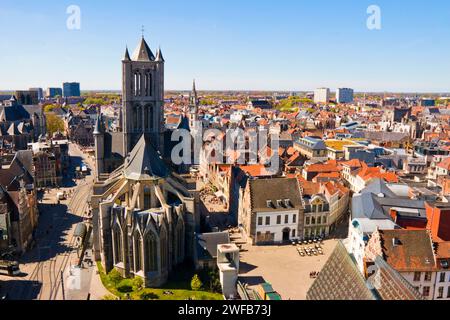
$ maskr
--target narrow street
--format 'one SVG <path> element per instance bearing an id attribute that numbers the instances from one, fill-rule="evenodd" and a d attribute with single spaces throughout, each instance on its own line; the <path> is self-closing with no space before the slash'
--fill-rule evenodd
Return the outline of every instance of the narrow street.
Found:
<path id="1" fill-rule="evenodd" d="M 65 177 L 64 182 L 65 187 L 58 189 L 52 189 L 45 193 L 39 205 L 40 216 L 39 225 L 35 234 L 35 244 L 34 248 L 22 256 L 19 262 L 23 275 L 16 278 L 3 277 L 2 280 L 8 281 L 2 290 L 8 292 L 8 298 L 12 300 L 59 300 L 64 298 L 62 291 L 62 279 L 64 279 L 64 292 L 69 271 L 77 259 L 77 251 L 75 245 L 76 239 L 73 235 L 77 224 L 82 222 L 88 208 L 88 199 L 93 183 L 93 173 L 84 179 L 78 180 L 73 180 L 75 170 L 83 160 L 91 169 L 94 169 L 92 160 L 85 156 L 77 146 L 71 144 L 69 151 L 71 158 L 71 167 L 69 171 L 69 177 Z M 67 193 L 67 199 L 57 204 L 56 194 L 63 191 Z"/>

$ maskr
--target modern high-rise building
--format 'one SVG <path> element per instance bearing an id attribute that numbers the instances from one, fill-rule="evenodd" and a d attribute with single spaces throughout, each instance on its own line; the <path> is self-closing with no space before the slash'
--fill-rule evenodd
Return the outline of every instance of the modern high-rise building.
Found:
<path id="1" fill-rule="evenodd" d="M 26 105 L 37 105 L 39 102 L 38 96 L 38 92 L 29 90 L 28 91 L 20 90 L 15 92 L 15 96 L 19 104 Z"/>
<path id="2" fill-rule="evenodd" d="M 63 94 L 62 89 L 60 88 L 47 88 L 46 95 L 49 98 L 53 98 L 57 96 L 62 96 Z"/>
<path id="3" fill-rule="evenodd" d="M 43 89 L 41 88 L 30 88 L 29 91 L 32 91 L 37 92 L 38 98 L 39 101 L 43 99 L 44 97 Z"/>
<path id="4" fill-rule="evenodd" d="M 74 83 L 63 83 L 63 96 L 66 97 L 77 97 L 81 96 L 80 87 L 80 83 L 72 82 Z"/>
<path id="5" fill-rule="evenodd" d="M 350 103 L 354 101 L 354 90 L 349 88 L 338 88 L 336 92 L 336 102 L 341 104 Z"/>
<path id="6" fill-rule="evenodd" d="M 328 88 L 319 88 L 315 90 L 314 95 L 314 102 L 317 103 L 328 103 L 330 99 L 330 89 Z"/>

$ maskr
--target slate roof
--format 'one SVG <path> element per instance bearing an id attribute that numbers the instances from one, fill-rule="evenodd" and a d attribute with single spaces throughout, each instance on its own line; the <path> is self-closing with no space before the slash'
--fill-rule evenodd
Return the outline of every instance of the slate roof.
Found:
<path id="1" fill-rule="evenodd" d="M 216 232 L 214 233 L 206 233 L 197 235 L 197 255 L 199 259 L 213 259 L 217 257 L 217 246 L 223 244 L 230 244 L 230 238 L 228 232 Z"/>
<path id="2" fill-rule="evenodd" d="M 397 196 L 382 179 L 376 179 L 360 192 L 360 194 L 355 194 L 352 199 L 352 218 L 355 219 L 361 218 L 378 219 L 390 219 L 390 209 L 397 208 L 401 215 L 417 218 L 426 218 L 425 202 L 420 200 L 413 200 Z M 384 195 L 381 198 L 380 195 Z M 407 210 L 401 210 L 402 208 Z"/>
<path id="3" fill-rule="evenodd" d="M 11 121 L 29 120 L 30 118 L 30 113 L 21 105 L 14 105 L 10 106 L 0 106 L 0 121 L 6 121 L 13 122 Z"/>
<path id="4" fill-rule="evenodd" d="M 155 57 L 147 43 L 144 38 L 143 36 L 142 38 L 132 57 L 133 62 L 134 61 L 143 61 L 147 62 L 150 61 L 155 61 Z"/>
<path id="5" fill-rule="evenodd" d="M 275 178 L 273 179 L 264 179 L 250 180 L 251 205 L 253 213 L 254 212 L 281 211 L 292 210 L 303 208 L 302 197 L 298 181 L 294 178 Z M 285 199 L 290 199 L 290 205 L 287 207 L 283 204 Z M 277 201 L 282 199 L 283 203 L 281 207 L 277 207 Z M 269 207 L 268 208 L 267 201 L 270 200 L 273 206 Z"/>
<path id="6" fill-rule="evenodd" d="M 337 246 L 333 252 L 311 287 L 307 293 L 307 300 L 376 300 L 376 296 L 368 287 L 364 278 L 360 272 L 351 256 L 348 253 L 342 242 L 338 242 Z"/>
<path id="7" fill-rule="evenodd" d="M 317 278 L 307 293 L 307 300 L 393 300 L 424 300 L 421 295 L 407 280 L 380 257 L 376 259 L 374 264 L 376 273 L 366 280 L 360 272 L 355 263 L 351 255 L 349 255 L 344 245 L 340 241 Z"/>
<path id="8" fill-rule="evenodd" d="M 311 137 L 306 137 L 297 140 L 296 143 L 309 148 L 313 150 L 326 150 L 327 148 L 324 141 L 320 139 Z"/>
<path id="9" fill-rule="evenodd" d="M 131 152 L 129 157 L 125 166 L 125 177 L 134 180 L 151 180 L 157 178 L 164 178 L 169 175 L 169 171 L 158 152 L 153 147 L 149 138 L 143 135 Z"/>

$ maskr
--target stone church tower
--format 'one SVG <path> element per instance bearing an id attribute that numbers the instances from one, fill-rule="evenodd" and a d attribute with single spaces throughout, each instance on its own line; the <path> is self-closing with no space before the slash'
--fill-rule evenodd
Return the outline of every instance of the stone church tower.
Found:
<path id="1" fill-rule="evenodd" d="M 160 50 L 154 56 L 143 37 L 132 58 L 127 49 L 122 63 L 123 69 L 123 103 L 120 129 L 114 132 L 106 128 L 102 115 L 99 113 L 94 132 L 96 147 L 97 176 L 90 199 L 92 216 L 94 256 L 96 260 L 101 262 L 106 272 L 116 269 L 125 277 L 141 277 L 147 287 L 158 287 L 166 283 L 171 273 L 188 258 L 193 258 L 194 254 L 196 219 L 196 199 L 187 188 L 182 177 L 174 173 L 162 157 L 164 150 L 163 140 L 164 136 L 163 110 L 164 96 L 164 60 Z"/>
<path id="2" fill-rule="evenodd" d="M 199 125 L 199 101 L 197 92 L 196 88 L 195 79 L 193 82 L 193 87 L 189 97 L 189 128 L 192 135 L 194 135 L 198 133 L 201 129 Z"/>
<path id="3" fill-rule="evenodd" d="M 143 36 L 132 57 L 130 56 L 127 48 L 122 64 L 122 79 L 123 107 L 122 112 L 123 148 L 125 157 L 130 153 L 133 147 L 138 141 L 143 134 L 150 139 L 155 148 L 163 154 L 163 142 L 164 120 L 163 114 L 164 98 L 164 60 L 160 49 L 159 48 L 155 57 Z"/>

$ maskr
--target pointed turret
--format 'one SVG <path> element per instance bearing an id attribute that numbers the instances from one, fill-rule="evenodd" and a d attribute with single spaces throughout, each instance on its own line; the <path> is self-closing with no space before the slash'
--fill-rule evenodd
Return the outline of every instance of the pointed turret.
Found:
<path id="1" fill-rule="evenodd" d="M 157 52 L 156 59 L 157 62 L 165 62 L 165 61 L 162 54 L 161 48 L 159 48 Z"/>
<path id="2" fill-rule="evenodd" d="M 130 55 L 129 54 L 128 47 L 126 47 L 126 49 L 123 61 L 131 61 Z"/>
<path id="3" fill-rule="evenodd" d="M 95 128 L 93 133 L 94 137 L 95 135 L 99 135 L 103 134 L 102 125 L 102 119 L 101 114 L 98 114 L 97 117 L 95 125 Z"/>
<path id="4" fill-rule="evenodd" d="M 155 61 L 155 57 L 150 48 L 143 37 L 142 37 L 141 41 L 135 51 L 132 58 L 133 61 Z"/>

